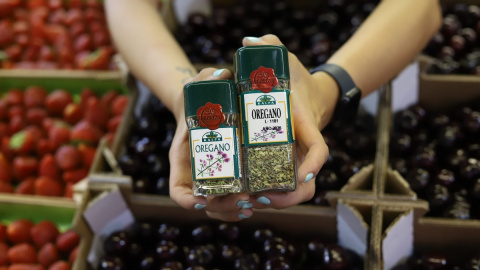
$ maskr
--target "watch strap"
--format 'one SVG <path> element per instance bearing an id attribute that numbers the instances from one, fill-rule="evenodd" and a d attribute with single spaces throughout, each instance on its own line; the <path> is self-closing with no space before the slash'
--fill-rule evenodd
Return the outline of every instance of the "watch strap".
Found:
<path id="1" fill-rule="evenodd" d="M 310 70 L 310 74 L 321 71 L 326 73 L 330 75 L 336 82 L 339 88 L 339 98 L 334 112 L 332 121 L 343 122 L 351 121 L 352 119 L 356 117 L 357 112 L 361 97 L 361 90 L 357 88 L 353 80 L 346 70 L 339 66 L 335 64 L 326 63 Z"/>
<path id="2" fill-rule="evenodd" d="M 321 65 L 320 65 L 310 70 L 311 75 L 312 74 L 316 72 L 322 71 L 330 75 L 336 82 L 339 87 L 340 93 L 339 98 L 340 98 L 346 94 L 347 92 L 356 87 L 354 82 L 350 75 L 348 74 L 346 70 L 339 66 L 335 64 L 326 63 Z"/>

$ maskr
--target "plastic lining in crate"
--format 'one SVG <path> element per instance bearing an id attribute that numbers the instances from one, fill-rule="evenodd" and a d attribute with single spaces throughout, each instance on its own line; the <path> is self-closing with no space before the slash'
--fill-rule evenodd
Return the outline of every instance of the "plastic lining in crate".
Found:
<path id="1" fill-rule="evenodd" d="M 3 253 L 8 251 L 2 248 L 8 247 L 9 253 L 2 254 L 8 257 L 9 265 L 23 262 L 38 266 L 42 265 L 46 268 L 54 264 L 58 267 L 62 266 L 62 269 L 71 269 L 80 270 L 76 257 L 79 247 L 84 244 L 83 239 L 74 226 L 77 207 L 73 201 L 54 201 L 31 197 L 23 198 L 11 195 L 0 195 L 0 229 L 4 229 L 2 236 L 6 238 L 0 240 L 0 244 Z M 0 262 L 3 267 L 5 262 Z M 18 256 L 20 252 L 23 256 Z"/>
<path id="2" fill-rule="evenodd" d="M 8 187 L 2 191 L 19 193 L 23 196 L 34 194 L 46 196 L 53 200 L 61 198 L 51 198 L 61 196 L 72 197 L 73 185 L 88 176 L 98 155 L 96 149 L 101 138 L 105 137 L 113 150 L 118 148 L 118 134 L 124 124 L 123 113 L 126 107 L 131 106 L 130 89 L 120 80 L 116 78 L 54 77 L 33 77 L 13 76 L 0 78 L 0 102 L 2 109 L 0 124 L 2 143 L 2 162 L 7 165 L 2 173 L 6 173 L 8 179 L 2 179 L 2 185 Z M 14 183 L 14 187 L 10 183 Z"/>

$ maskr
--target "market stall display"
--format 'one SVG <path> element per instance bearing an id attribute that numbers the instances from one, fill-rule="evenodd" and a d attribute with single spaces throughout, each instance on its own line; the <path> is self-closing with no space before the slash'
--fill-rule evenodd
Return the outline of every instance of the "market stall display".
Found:
<path id="1" fill-rule="evenodd" d="M 238 1 L 213 1 L 212 16 L 199 13 L 191 13 L 186 24 L 177 27 L 175 34 L 176 38 L 193 63 L 210 64 L 231 64 L 234 54 L 245 36 L 261 36 L 265 34 L 275 34 L 280 38 L 290 52 L 294 53 L 305 66 L 315 66 L 325 62 L 331 54 L 341 46 L 355 31 L 375 7 L 379 1 L 357 1 L 353 3 L 338 1 L 311 2 L 305 1 L 283 1 L 260 2 Z"/>
<path id="2" fill-rule="evenodd" d="M 6 1 L 0 5 L 0 130 L 0 270 L 6 270 L 103 269 L 207 269 L 409 269 L 477 269 L 479 265 L 480 209 L 480 97 L 478 77 L 479 64 L 478 43 L 480 9 L 471 1 L 446 5 L 442 27 L 424 51 L 433 57 L 419 75 L 419 102 L 395 113 L 391 111 L 390 91 L 382 92 L 377 116 L 361 113 L 347 125 L 330 124 L 322 132 L 331 154 L 315 179 L 316 191 L 311 201 L 284 210 L 255 210 L 253 216 L 238 223 L 226 223 L 209 219 L 203 211 L 187 211 L 168 198 L 170 165 L 168 154 L 177 125 L 171 112 L 151 93 L 144 103 L 137 99 L 134 87 L 117 76 L 105 76 L 106 70 L 117 69 L 112 62 L 114 51 L 110 42 L 101 3 L 95 0 L 71 1 Z M 322 63 L 351 36 L 379 1 L 365 1 L 350 3 L 339 1 L 308 2 L 304 1 L 212 1 L 214 12 L 210 15 L 191 13 L 185 26 L 176 25 L 175 35 L 196 67 L 229 65 L 244 36 L 260 36 L 266 33 L 275 33 L 306 67 Z M 39 73 L 10 77 L 1 74 L 11 68 L 62 69 L 92 69 L 81 75 L 63 73 L 59 76 L 47 77 Z M 84 185 L 75 190 L 79 207 L 70 198 L 51 198 L 73 196 L 73 186 L 81 180 Z M 112 200 L 112 194 L 123 200 Z"/>
<path id="3" fill-rule="evenodd" d="M 390 145 L 392 155 L 391 164 L 393 168 L 400 172 L 420 198 L 430 202 L 430 211 L 428 215 L 459 219 L 478 219 L 479 193 L 480 185 L 477 180 L 480 176 L 480 164 L 478 160 L 480 156 L 480 146 L 478 142 L 480 127 L 480 114 L 478 110 L 478 100 L 456 106 L 448 110 L 433 112 L 417 104 L 396 113 L 395 118 L 395 128 L 391 138 Z"/>
<path id="4" fill-rule="evenodd" d="M 427 72 L 433 74 L 454 74 L 479 75 L 480 67 L 479 41 L 480 27 L 479 21 L 480 19 L 480 6 L 474 2 L 470 4 L 461 2 L 459 3 L 451 3 L 444 6 L 444 14 L 442 26 L 429 43 L 424 51 L 428 55 L 434 58 Z"/>
<path id="5" fill-rule="evenodd" d="M 107 26 L 102 2 L 94 0 L 86 1 L 21 1 L 4 1 L 0 7 L 0 68 L 5 69 L 52 69 L 109 70 L 117 68 L 112 57 L 115 53 Z"/>
<path id="6" fill-rule="evenodd" d="M 77 261 L 78 247 L 82 240 L 79 234 L 73 228 L 73 219 L 77 208 L 73 202 L 53 203 L 38 198 L 18 199 L 18 197 L 9 195 L 5 195 L 0 198 L 0 269 L 21 269 L 56 270 L 73 269 Z"/>
<path id="7" fill-rule="evenodd" d="M 93 79 L 69 79 L 62 81 L 52 81 L 46 78 L 3 78 L 1 87 L 2 97 L 0 101 L 0 134 L 2 142 L 0 157 L 0 165 L 2 169 L 0 179 L 2 192 L 32 195 L 72 197 L 72 189 L 74 184 L 87 177 L 94 160 L 99 141 L 104 138 L 111 144 L 114 140 L 116 131 L 123 118 L 123 112 L 129 103 L 128 89 L 120 83 L 106 80 L 101 82 Z"/>
<path id="8" fill-rule="evenodd" d="M 151 94 L 145 104 L 136 103 L 136 106 L 141 107 L 140 113 L 136 116 L 133 110 L 127 117 L 131 118 L 131 125 L 124 135 L 125 146 L 119 150 L 117 158 L 119 166 L 124 174 L 129 176 L 133 182 L 133 191 L 139 193 L 165 195 L 169 195 L 169 179 L 170 165 L 168 155 L 170 147 L 176 128 L 176 122 L 173 115 L 163 104 L 158 98 Z"/>

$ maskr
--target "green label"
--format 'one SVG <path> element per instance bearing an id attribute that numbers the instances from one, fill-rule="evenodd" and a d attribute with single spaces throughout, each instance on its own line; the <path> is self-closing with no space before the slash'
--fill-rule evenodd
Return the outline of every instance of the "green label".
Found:
<path id="1" fill-rule="evenodd" d="M 189 130 L 192 171 L 193 180 L 206 180 L 236 178 L 241 178 L 240 167 L 238 137 L 238 131 L 236 127 L 221 127 L 215 130 L 210 130 L 206 128 L 200 128 Z"/>
<path id="2" fill-rule="evenodd" d="M 265 145 L 289 143 L 293 143 L 295 140 L 293 129 L 293 119 L 291 113 L 290 90 L 278 90 L 274 90 L 266 94 L 258 90 L 241 93 L 240 98 L 242 109 L 242 120 L 243 136 L 242 145 L 246 146 Z"/>

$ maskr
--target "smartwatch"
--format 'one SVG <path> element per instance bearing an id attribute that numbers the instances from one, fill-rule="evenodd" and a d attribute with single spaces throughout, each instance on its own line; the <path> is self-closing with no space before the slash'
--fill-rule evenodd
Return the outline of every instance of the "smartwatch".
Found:
<path id="1" fill-rule="evenodd" d="M 339 98 L 332 118 L 332 122 L 340 122 L 340 124 L 352 121 L 356 116 L 362 94 L 360 89 L 356 86 L 349 74 L 341 67 L 335 64 L 326 63 L 310 70 L 311 74 L 321 71 L 326 73 L 330 75 L 336 82 L 339 88 Z"/>

